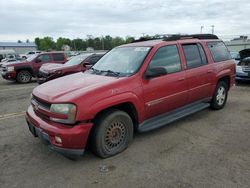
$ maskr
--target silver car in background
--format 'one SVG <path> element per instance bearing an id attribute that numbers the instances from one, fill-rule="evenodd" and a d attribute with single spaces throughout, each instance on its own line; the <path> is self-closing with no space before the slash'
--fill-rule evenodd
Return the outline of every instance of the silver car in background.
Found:
<path id="1" fill-rule="evenodd" d="M 247 80 L 249 80 L 250 82 L 250 49 L 245 49 L 238 52 L 231 51 L 230 53 L 232 57 L 235 61 L 236 67 L 236 81 Z"/>

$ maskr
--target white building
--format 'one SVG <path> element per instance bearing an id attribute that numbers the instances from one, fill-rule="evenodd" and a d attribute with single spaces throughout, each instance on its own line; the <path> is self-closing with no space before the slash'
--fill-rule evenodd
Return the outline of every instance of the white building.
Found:
<path id="1" fill-rule="evenodd" d="M 239 38 L 237 38 L 230 41 L 226 41 L 225 43 L 230 51 L 237 51 L 237 52 L 242 50 L 245 49 L 250 48 L 250 41 L 247 36 L 242 36 Z"/>
<path id="2" fill-rule="evenodd" d="M 13 42 L 0 42 L 0 50 L 13 50 L 18 54 L 23 54 L 29 51 L 36 51 L 37 49 L 37 47 L 35 43 L 31 42 L 26 43 L 22 42 L 21 43 Z"/>

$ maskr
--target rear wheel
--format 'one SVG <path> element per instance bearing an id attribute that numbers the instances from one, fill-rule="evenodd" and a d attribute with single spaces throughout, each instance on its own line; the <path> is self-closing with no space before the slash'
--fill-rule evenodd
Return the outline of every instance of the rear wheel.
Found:
<path id="1" fill-rule="evenodd" d="M 129 115 L 126 113 L 122 111 L 118 110 L 112 110 L 114 109 L 106 111 L 99 116 L 98 116 L 94 122 L 95 126 L 92 133 L 91 140 L 91 148 L 94 153 L 98 156 L 102 158 L 106 158 L 117 154 L 125 150 L 131 142 L 133 138 L 133 123 Z"/>
<path id="2" fill-rule="evenodd" d="M 212 108 L 217 110 L 222 109 L 225 105 L 227 100 L 228 92 L 228 87 L 226 82 L 222 81 L 221 81 L 217 84 L 216 88 L 213 98 L 211 102 L 211 106 Z"/>
<path id="3" fill-rule="evenodd" d="M 20 83 L 29 83 L 31 81 L 32 77 L 31 73 L 29 71 L 23 70 L 21 71 L 19 71 L 17 75 L 17 82 Z"/>

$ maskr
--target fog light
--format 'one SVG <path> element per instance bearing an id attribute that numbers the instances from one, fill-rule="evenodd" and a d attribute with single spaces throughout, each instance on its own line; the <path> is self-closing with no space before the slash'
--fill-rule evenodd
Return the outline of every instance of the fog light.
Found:
<path id="1" fill-rule="evenodd" d="M 62 143 L 62 139 L 58 136 L 55 136 L 55 141 L 60 144 Z"/>

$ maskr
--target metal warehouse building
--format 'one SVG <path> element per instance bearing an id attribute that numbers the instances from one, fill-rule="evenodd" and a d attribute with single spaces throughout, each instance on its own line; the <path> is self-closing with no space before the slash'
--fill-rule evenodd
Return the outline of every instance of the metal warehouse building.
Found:
<path id="1" fill-rule="evenodd" d="M 225 43 L 230 51 L 240 51 L 244 49 L 250 48 L 250 39 L 249 41 L 248 36 L 241 36 L 238 38 L 236 38 L 230 41 L 226 41 Z"/>
<path id="2" fill-rule="evenodd" d="M 9 42 L 0 42 L 0 50 L 9 50 L 9 49 L 13 50 L 18 54 L 23 54 L 29 51 L 35 51 L 37 48 L 36 44 L 32 42 L 26 43 Z"/>

